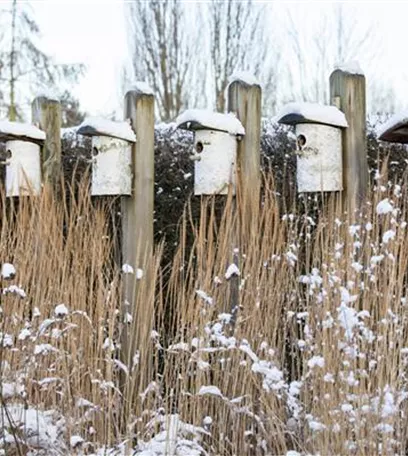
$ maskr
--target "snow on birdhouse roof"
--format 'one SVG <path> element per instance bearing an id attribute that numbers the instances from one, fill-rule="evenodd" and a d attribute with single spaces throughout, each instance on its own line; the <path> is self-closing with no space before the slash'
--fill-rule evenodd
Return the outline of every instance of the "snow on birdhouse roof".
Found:
<path id="1" fill-rule="evenodd" d="M 191 109 L 193 110 L 188 110 L 181 114 L 176 120 L 176 124 L 178 128 L 190 130 L 200 130 L 204 129 L 222 131 L 226 132 L 232 135 L 245 135 L 245 129 L 237 117 L 231 113 L 226 114 L 214 112 L 207 110 Z"/>
<path id="2" fill-rule="evenodd" d="M 302 102 L 300 103 L 290 103 L 284 106 L 277 117 L 278 122 L 284 124 L 293 125 L 301 123 L 315 123 L 344 128 L 349 127 L 346 119 L 344 113 L 334 106 L 324 105 L 313 103 Z"/>
<path id="3" fill-rule="evenodd" d="M 246 71 L 237 71 L 232 74 L 228 80 L 230 84 L 236 81 L 242 82 L 248 85 L 256 85 L 260 86 L 260 84 L 256 77 L 251 73 Z"/>
<path id="4" fill-rule="evenodd" d="M 348 62 L 340 63 L 335 66 L 335 70 L 340 70 L 347 73 L 352 74 L 360 75 L 364 75 L 364 73 L 358 61 L 350 61 Z"/>
<path id="5" fill-rule="evenodd" d="M 136 142 L 136 136 L 129 123 L 125 121 L 119 122 L 108 120 L 103 118 L 95 117 L 86 118 L 78 128 L 77 133 L 82 135 L 89 136 L 107 136 L 116 138 L 124 140 L 131 142 Z"/>
<path id="6" fill-rule="evenodd" d="M 386 122 L 378 128 L 376 132 L 379 139 L 387 142 L 408 143 L 408 111 L 403 111 L 405 112 L 398 113 L 393 116 Z"/>
<path id="7" fill-rule="evenodd" d="M 5 140 L 11 140 L 16 139 L 35 142 L 43 142 L 46 138 L 46 133 L 33 125 L 29 124 L 4 120 L 5 121 L 0 121 L 0 139 Z"/>

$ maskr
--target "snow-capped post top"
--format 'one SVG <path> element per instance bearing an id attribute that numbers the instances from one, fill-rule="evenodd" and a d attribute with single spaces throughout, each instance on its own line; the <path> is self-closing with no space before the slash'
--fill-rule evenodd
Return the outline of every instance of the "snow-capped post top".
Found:
<path id="1" fill-rule="evenodd" d="M 155 94 L 154 93 L 151 87 L 146 82 L 142 81 L 136 81 L 129 89 L 128 91 L 134 91 L 140 94 L 145 95 L 149 95 L 153 96 Z"/>
<path id="2" fill-rule="evenodd" d="M 245 136 L 245 130 L 242 124 L 234 114 L 230 113 L 226 114 L 214 112 L 207 110 L 191 109 L 193 110 L 188 110 L 181 114 L 176 120 L 177 128 L 196 131 L 197 130 L 212 130 L 225 132 L 237 136 Z"/>
<path id="3" fill-rule="evenodd" d="M 351 74 L 364 76 L 364 72 L 361 67 L 358 61 L 348 61 L 350 62 L 345 62 L 335 65 L 335 70 L 338 70 Z"/>
<path id="4" fill-rule="evenodd" d="M 16 140 L 32 142 L 42 144 L 46 138 L 46 133 L 33 125 L 24 123 L 8 121 L 4 121 L 0 121 L 0 140 L 5 141 Z"/>
<path id="5" fill-rule="evenodd" d="M 252 73 L 245 71 L 237 71 L 232 74 L 228 79 L 229 84 L 231 84 L 235 82 L 240 82 L 250 86 L 254 86 L 253 85 L 261 87 L 260 83 L 257 79 Z"/>
<path id="6" fill-rule="evenodd" d="M 97 117 L 89 117 L 84 120 L 82 124 L 78 127 L 77 134 L 88 136 L 105 136 L 119 139 L 131 142 L 136 142 L 136 136 L 129 123 L 124 121 L 120 122 L 113 121 Z"/>
<path id="7" fill-rule="evenodd" d="M 403 111 L 405 112 L 398 113 L 393 116 L 386 122 L 378 128 L 377 133 L 378 139 L 389 142 L 408 144 L 408 111 Z"/>
<path id="8" fill-rule="evenodd" d="M 321 124 L 341 128 L 347 128 L 348 124 L 344 113 L 334 106 L 303 102 L 299 103 L 292 102 L 284 106 L 277 117 L 278 122 L 282 124 L 293 125 L 305 123 Z"/>

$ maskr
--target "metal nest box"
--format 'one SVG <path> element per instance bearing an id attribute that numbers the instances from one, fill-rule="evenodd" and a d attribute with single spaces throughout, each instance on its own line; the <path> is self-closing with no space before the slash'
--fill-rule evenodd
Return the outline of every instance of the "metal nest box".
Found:
<path id="1" fill-rule="evenodd" d="M 278 123 L 295 126 L 296 134 L 297 174 L 298 193 L 311 192 L 339 191 L 343 189 L 342 160 L 342 130 L 348 126 L 344 113 L 334 106 L 330 106 L 310 103 L 290 103 L 284 107 L 278 117 Z"/>
<path id="2" fill-rule="evenodd" d="M 194 131 L 194 151 L 191 158 L 195 161 L 194 188 L 195 195 L 214 195 L 227 194 L 230 189 L 235 194 L 235 179 L 237 155 L 237 143 L 245 134 L 245 130 L 240 121 L 232 114 L 215 113 L 207 110 L 187 110 L 176 119 L 177 128 Z"/>
<path id="3" fill-rule="evenodd" d="M 41 190 L 41 162 L 40 155 L 41 147 L 46 137 L 45 132 L 32 125 L 18 122 L 4 121 L 0 121 L 0 141 L 4 142 L 6 151 L 1 160 L 1 164 L 6 166 L 6 193 L 7 197 L 34 195 L 38 195 Z"/>
<path id="4" fill-rule="evenodd" d="M 92 137 L 92 184 L 91 191 L 92 195 L 131 195 L 132 191 L 132 144 L 136 142 L 136 136 L 128 122 L 116 122 L 100 118 L 87 118 L 79 127 L 77 133 L 83 135 Z"/>

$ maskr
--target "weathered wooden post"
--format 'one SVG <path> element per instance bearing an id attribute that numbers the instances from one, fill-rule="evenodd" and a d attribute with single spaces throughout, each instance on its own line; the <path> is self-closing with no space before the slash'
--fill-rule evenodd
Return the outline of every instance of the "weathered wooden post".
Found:
<path id="1" fill-rule="evenodd" d="M 61 145 L 61 106 L 59 101 L 45 96 L 40 96 L 35 98 L 32 104 L 32 123 L 46 133 L 46 138 L 42 150 L 42 171 L 44 183 L 48 183 L 52 188 L 55 196 L 60 195 L 62 172 Z"/>
<path id="2" fill-rule="evenodd" d="M 134 273 L 126 274 L 123 291 L 124 312 L 132 315 L 132 324 L 124 325 L 122 333 L 122 359 L 131 373 L 133 362 L 139 342 L 150 337 L 150 322 L 154 309 L 149 308 L 137 309 L 137 284 L 140 275 L 144 273 L 144 280 L 148 280 L 146 268 L 153 252 L 153 223 L 154 201 L 154 94 L 145 84 L 138 84 L 136 88 L 127 92 L 124 99 L 124 114 L 125 120 L 129 120 L 136 135 L 137 140 L 132 147 L 132 192 L 130 196 L 122 196 L 121 202 L 122 222 L 122 263 L 132 268 Z"/>
<path id="3" fill-rule="evenodd" d="M 261 170 L 260 157 L 261 118 L 262 102 L 262 90 L 258 81 L 252 75 L 237 73 L 231 76 L 228 88 L 228 111 L 234 113 L 241 122 L 245 130 L 245 137 L 239 142 L 237 162 L 237 200 L 233 203 L 237 212 L 237 226 L 234 235 L 233 262 L 239 271 L 238 240 L 245 232 L 246 238 L 257 231 L 257 223 L 260 201 L 260 174 Z M 235 274 L 231 280 L 231 308 L 233 315 L 233 324 L 235 324 L 236 317 L 239 306 L 239 277 Z"/>
<path id="4" fill-rule="evenodd" d="M 238 159 L 237 166 L 238 188 L 237 192 L 239 207 L 243 222 L 242 229 L 249 230 L 253 227 L 252 223 L 256 223 L 256 218 L 259 209 L 260 189 L 260 146 L 261 124 L 262 94 L 261 87 L 254 77 L 244 74 L 236 74 L 231 77 L 231 81 L 228 87 L 228 111 L 234 113 L 241 122 L 245 130 L 245 136 L 240 142 L 238 146 Z"/>
<path id="5" fill-rule="evenodd" d="M 365 199 L 368 185 L 368 169 L 366 143 L 366 92 L 365 75 L 353 68 L 344 67 L 344 69 L 337 69 L 330 75 L 330 96 L 333 104 L 343 111 L 346 117 L 348 124 L 348 128 L 343 130 L 342 136 L 343 152 L 343 175 L 344 201 L 350 217 L 354 218 L 355 211 L 360 209 Z"/>

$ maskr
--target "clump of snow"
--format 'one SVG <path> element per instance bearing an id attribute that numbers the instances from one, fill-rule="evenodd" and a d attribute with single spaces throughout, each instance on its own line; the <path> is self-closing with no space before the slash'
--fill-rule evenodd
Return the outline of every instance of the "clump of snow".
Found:
<path id="1" fill-rule="evenodd" d="M 133 90 L 139 93 L 146 95 L 154 95 L 154 91 L 153 90 L 149 85 L 149 84 L 143 81 L 137 81 L 129 88 L 129 92 Z"/>
<path id="2" fill-rule="evenodd" d="M 179 418 L 179 415 L 168 415 L 160 418 L 161 431 L 150 440 L 146 442 L 139 440 L 137 446 L 135 456 L 201 456 L 207 453 L 200 444 L 203 435 L 211 435 L 203 428 L 185 423 Z"/>
<path id="3" fill-rule="evenodd" d="M 16 274 L 16 270 L 14 266 L 10 263 L 3 263 L 2 266 L 1 271 L 1 275 L 3 279 L 13 279 Z"/>
<path id="4" fill-rule="evenodd" d="M 55 101 L 59 102 L 61 97 L 60 96 L 55 89 L 49 88 L 45 89 L 42 89 L 36 96 L 34 101 L 34 103 L 36 99 L 43 98 L 47 99 L 49 101 Z"/>
<path id="5" fill-rule="evenodd" d="M 211 385 L 209 386 L 201 386 L 199 392 L 198 391 L 197 395 L 210 395 L 217 396 L 223 398 L 223 396 L 219 388 L 215 386 Z"/>
<path id="6" fill-rule="evenodd" d="M 228 280 L 233 276 L 239 276 L 240 274 L 239 268 L 233 263 L 231 264 L 230 264 L 225 274 L 225 278 Z"/>
<path id="7" fill-rule="evenodd" d="M 391 230 L 387 230 L 383 235 L 382 240 L 384 244 L 387 244 L 390 240 L 394 239 L 395 235 L 396 235 L 395 231 Z"/>
<path id="8" fill-rule="evenodd" d="M 143 278 L 144 273 L 142 269 L 138 268 L 136 270 L 136 278 L 139 280 Z"/>
<path id="9" fill-rule="evenodd" d="M 4 382 L 0 384 L 0 388 L 1 396 L 4 400 L 8 400 L 12 398 L 18 397 L 22 397 L 25 390 L 24 386 L 22 384 L 15 382 L 10 383 L 8 382 Z"/>
<path id="10" fill-rule="evenodd" d="M 55 307 L 54 312 L 57 317 L 63 317 L 67 315 L 68 315 L 69 312 L 67 306 L 66 308 L 65 304 L 60 304 Z"/>
<path id="11" fill-rule="evenodd" d="M 35 345 L 34 350 L 34 355 L 47 355 L 48 353 L 57 352 L 59 351 L 56 348 L 50 344 L 46 344 L 48 343 L 44 344 Z"/>
<path id="12" fill-rule="evenodd" d="M 388 198 L 385 198 L 385 199 L 381 201 L 377 204 L 376 211 L 378 215 L 381 215 L 386 214 L 392 212 L 394 208 L 393 207 Z"/>
<path id="13" fill-rule="evenodd" d="M 16 429 L 20 445 L 23 444 L 29 448 L 34 448 L 37 450 L 26 454 L 46 454 L 49 456 L 53 456 L 70 453 L 63 439 L 65 420 L 53 411 L 42 411 L 20 404 L 7 405 L 7 413 L 2 412 L 0 415 L 0 427 L 3 431 L 4 441 L 7 445 L 7 454 L 19 454 L 19 448 L 16 443 L 15 436 Z M 12 422 L 13 430 L 10 423 Z"/>
<path id="14" fill-rule="evenodd" d="M 230 84 L 236 81 L 242 82 L 248 85 L 256 85 L 260 86 L 260 84 L 256 77 L 251 73 L 246 71 L 236 71 L 229 77 L 228 81 Z"/>
<path id="15" fill-rule="evenodd" d="M 284 106 L 277 117 L 278 122 L 291 125 L 304 122 L 324 124 L 344 128 L 349 127 L 346 119 L 344 113 L 334 106 L 323 105 L 315 103 L 301 102 L 292 102 Z"/>
<path id="16" fill-rule="evenodd" d="M 72 435 L 70 439 L 70 444 L 71 448 L 76 449 L 81 446 L 84 442 L 84 439 L 81 437 L 77 435 Z"/>
<path id="17" fill-rule="evenodd" d="M 24 290 L 21 288 L 15 285 L 12 285 L 8 287 L 3 289 L 3 294 L 7 295 L 8 294 L 15 294 L 19 296 L 19 297 L 23 299 L 26 298 L 26 294 Z"/>
<path id="18" fill-rule="evenodd" d="M 245 129 L 237 117 L 231 113 L 226 114 L 214 112 L 209 110 L 191 109 L 192 110 L 187 110 L 176 118 L 176 127 L 189 130 L 206 129 L 222 131 L 226 132 L 232 135 L 245 135 Z"/>
<path id="19" fill-rule="evenodd" d="M 214 304 L 213 303 L 213 299 L 209 296 L 207 294 L 205 291 L 198 289 L 199 290 L 195 290 L 196 294 L 202 299 L 204 300 L 204 302 L 210 305 Z"/>
<path id="20" fill-rule="evenodd" d="M 133 267 L 128 264 L 124 264 L 122 267 L 122 272 L 125 274 L 133 274 L 134 272 L 134 271 Z"/>
<path id="21" fill-rule="evenodd" d="M 0 121 L 0 137 L 4 137 L 9 138 L 13 137 L 30 139 L 38 141 L 44 141 L 46 138 L 46 133 L 33 125 L 25 123 L 15 122 L 3 120 L 4 121 Z"/>
<path id="22" fill-rule="evenodd" d="M 345 62 L 336 64 L 335 66 L 335 70 L 340 70 L 347 73 L 352 74 L 360 75 L 364 75 L 364 73 L 358 61 L 348 61 L 350 62 Z"/>
<path id="23" fill-rule="evenodd" d="M 308 364 L 308 367 L 312 369 L 317 366 L 321 368 L 323 368 L 325 364 L 325 361 L 323 357 L 321 356 L 315 356 L 310 359 L 309 360 L 307 364 Z"/>
<path id="24" fill-rule="evenodd" d="M 86 118 L 78 128 L 77 133 L 81 135 L 90 136 L 106 136 L 113 137 L 131 142 L 136 142 L 136 136 L 134 132 L 131 127 L 130 123 L 125 121 L 121 122 L 113 121 L 104 118 L 98 117 L 90 117 Z"/>
<path id="25" fill-rule="evenodd" d="M 210 416 L 206 416 L 203 420 L 203 424 L 207 426 L 211 425 L 213 421 L 213 420 Z"/>

